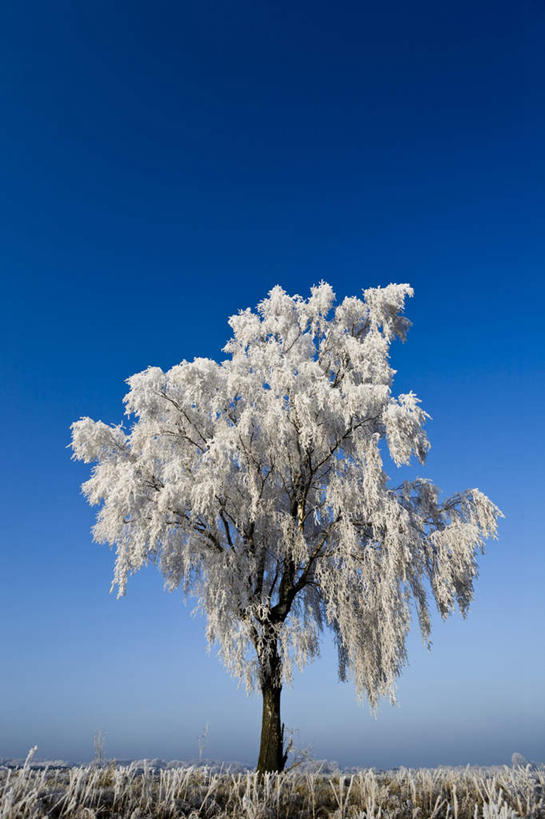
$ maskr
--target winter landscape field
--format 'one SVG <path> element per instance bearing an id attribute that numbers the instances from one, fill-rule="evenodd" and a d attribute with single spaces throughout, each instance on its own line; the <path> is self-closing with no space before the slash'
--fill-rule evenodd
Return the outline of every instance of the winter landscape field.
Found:
<path id="1" fill-rule="evenodd" d="M 545 601 L 544 518 L 545 294 L 544 169 L 545 2 L 541 0 L 235 0 L 55 0 L 0 3 L 0 167 L 2 171 L 0 349 L 2 429 L 0 584 L 0 819 L 545 819 Z"/>
<path id="2" fill-rule="evenodd" d="M 217 817 L 221 819 L 277 819 L 326 817 L 364 819 L 510 819 L 518 817 L 545 818 L 545 765 L 520 764 L 511 766 L 419 769 L 336 771 L 325 763 L 305 764 L 283 774 L 262 774 L 213 765 L 183 766 L 156 760 L 119 764 L 115 762 L 68 767 L 51 764 L 32 764 L 32 751 L 23 765 L 4 765 L 0 767 L 0 819 L 32 819 L 39 817 L 76 817 L 83 819 L 115 818 L 146 819 L 173 819 L 177 817 Z"/>

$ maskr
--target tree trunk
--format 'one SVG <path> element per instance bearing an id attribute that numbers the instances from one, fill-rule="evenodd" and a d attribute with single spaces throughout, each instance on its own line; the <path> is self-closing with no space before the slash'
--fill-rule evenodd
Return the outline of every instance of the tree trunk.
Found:
<path id="1" fill-rule="evenodd" d="M 261 687 L 263 700 L 261 739 L 259 756 L 257 768 L 258 773 L 273 772 L 281 772 L 285 766 L 287 754 L 284 754 L 283 741 L 284 726 L 281 724 L 280 713 L 281 686 L 276 686 L 268 680 L 263 682 Z"/>

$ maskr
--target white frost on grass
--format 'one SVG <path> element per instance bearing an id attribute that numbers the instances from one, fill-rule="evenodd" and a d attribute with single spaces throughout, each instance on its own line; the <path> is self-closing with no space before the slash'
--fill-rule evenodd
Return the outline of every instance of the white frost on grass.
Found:
<path id="1" fill-rule="evenodd" d="M 282 818 L 291 815 L 306 819 L 320 815 L 338 818 L 373 819 L 504 819 L 542 819 L 545 813 L 545 766 L 487 767 L 412 769 L 378 772 L 374 770 L 329 774 L 295 770 L 287 773 L 258 775 L 250 772 L 218 772 L 206 767 L 157 768 L 146 764 L 158 760 L 141 760 L 125 767 L 112 763 L 103 769 L 92 765 L 53 770 L 23 765 L 16 770 L 0 769 L 0 819 L 32 819 L 48 815 L 81 816 L 86 818 L 146 816 L 155 819 L 182 817 L 215 817 L 219 819 Z"/>

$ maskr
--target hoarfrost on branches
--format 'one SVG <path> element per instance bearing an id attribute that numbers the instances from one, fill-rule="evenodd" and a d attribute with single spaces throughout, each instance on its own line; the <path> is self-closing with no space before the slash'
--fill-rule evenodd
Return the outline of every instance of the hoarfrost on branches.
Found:
<path id="1" fill-rule="evenodd" d="M 321 282 L 306 300 L 275 286 L 254 311 L 247 309 L 229 319 L 233 336 L 223 349 L 229 357 L 220 363 L 203 358 L 183 362 L 165 372 L 153 366 L 127 379 L 126 414 L 135 419 L 129 429 L 83 418 L 72 425 L 73 458 L 96 464 L 82 490 L 91 504 L 100 505 L 93 538 L 117 548 L 113 586 L 123 596 L 129 575 L 149 563 L 157 563 L 170 590 L 179 588 L 196 598 L 207 619 L 207 640 L 218 643 L 227 668 L 250 688 L 273 671 L 283 679 L 290 679 L 294 663 L 301 667 L 318 652 L 318 635 L 324 624 L 333 629 L 338 647 L 340 675 L 351 674 L 359 696 L 366 694 L 373 707 L 384 694 L 394 698 L 394 683 L 406 660 L 406 639 L 414 600 L 424 640 L 430 639 L 429 589 L 443 618 L 457 606 L 466 615 L 477 571 L 476 554 L 487 537 L 495 537 L 499 509 L 478 489 L 469 489 L 441 502 L 438 489 L 428 480 L 405 481 L 396 489 L 389 486 L 379 446 L 382 439 L 396 465 L 408 464 L 413 455 L 423 464 L 429 445 L 423 426 L 428 417 L 412 392 L 394 397 L 388 345 L 397 337 L 404 341 L 410 322 L 403 316 L 404 300 L 414 292 L 407 283 L 363 290 L 363 298 L 345 298 L 337 307 L 331 286 Z"/>

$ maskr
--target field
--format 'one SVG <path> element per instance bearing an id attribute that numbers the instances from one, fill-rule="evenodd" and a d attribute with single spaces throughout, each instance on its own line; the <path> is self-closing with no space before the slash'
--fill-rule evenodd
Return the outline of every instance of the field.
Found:
<path id="1" fill-rule="evenodd" d="M 0 819 L 27 819 L 38 817 L 74 817 L 78 819 L 173 819 L 177 817 L 209 817 L 241 819 L 306 819 L 323 817 L 367 819 L 511 819 L 518 817 L 545 819 L 545 765 L 529 765 L 520 767 L 408 769 L 380 772 L 368 769 L 349 774 L 340 772 L 334 774 L 296 769 L 283 774 L 258 777 L 254 772 L 234 773 L 201 766 L 177 767 L 159 770 L 145 764 L 115 764 L 58 768 L 33 766 L 29 756 L 25 764 L 14 768 L 0 766 Z"/>

